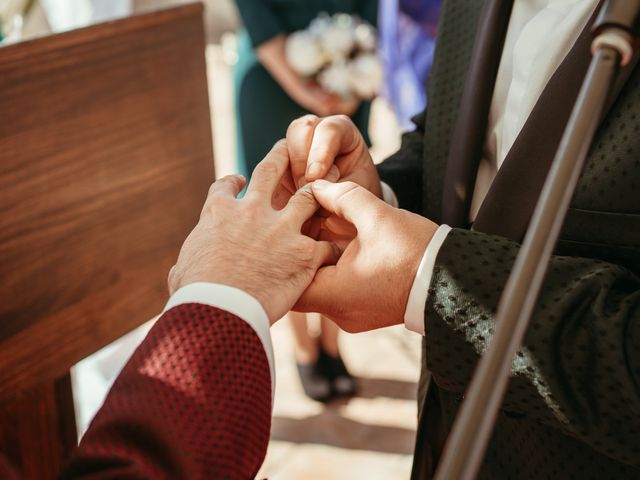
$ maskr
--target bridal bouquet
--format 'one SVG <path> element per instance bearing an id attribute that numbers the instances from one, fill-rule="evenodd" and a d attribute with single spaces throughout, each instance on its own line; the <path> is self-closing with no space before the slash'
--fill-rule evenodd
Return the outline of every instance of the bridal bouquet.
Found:
<path id="1" fill-rule="evenodd" d="M 341 13 L 331 16 L 322 12 L 305 30 L 297 31 L 288 36 L 285 47 L 285 54 L 289 66 L 300 75 L 312 79 L 326 90 L 334 93 L 345 99 L 358 98 L 364 100 L 372 99 L 381 88 L 383 80 L 383 70 L 382 65 L 376 54 L 377 40 L 375 27 L 353 15 Z"/>

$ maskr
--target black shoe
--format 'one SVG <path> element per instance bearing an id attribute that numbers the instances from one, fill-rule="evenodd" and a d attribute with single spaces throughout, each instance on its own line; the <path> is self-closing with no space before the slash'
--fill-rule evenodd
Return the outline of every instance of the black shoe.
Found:
<path id="1" fill-rule="evenodd" d="M 318 360 L 319 371 L 325 374 L 331 383 L 332 393 L 337 396 L 353 396 L 357 391 L 357 384 L 355 379 L 348 371 L 340 356 L 334 357 L 330 355 L 320 348 Z"/>
<path id="2" fill-rule="evenodd" d="M 332 393 L 332 386 L 330 381 L 327 377 L 326 373 L 321 370 L 319 360 L 315 364 L 304 364 L 296 363 L 298 372 L 304 392 L 310 398 L 317 401 L 325 402 L 331 399 Z"/>

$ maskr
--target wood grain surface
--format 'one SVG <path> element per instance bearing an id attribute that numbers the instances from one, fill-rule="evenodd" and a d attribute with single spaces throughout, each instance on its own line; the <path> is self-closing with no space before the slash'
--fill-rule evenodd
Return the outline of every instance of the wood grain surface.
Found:
<path id="1" fill-rule="evenodd" d="M 159 313 L 167 298 L 166 277 L 184 239 L 196 221 L 214 174 L 203 38 L 202 5 L 188 5 L 102 24 L 0 48 L 0 403 L 15 401 L 20 392 L 48 384 L 65 375 L 73 364 Z"/>
<path id="2" fill-rule="evenodd" d="M 10 460 L 13 467 L 19 469 L 23 479 L 53 480 L 57 478 L 65 460 L 77 445 L 77 436 L 72 397 L 70 375 L 66 374 L 59 380 L 20 392 L 11 403 L 5 403 L 0 411 L 0 453 Z"/>

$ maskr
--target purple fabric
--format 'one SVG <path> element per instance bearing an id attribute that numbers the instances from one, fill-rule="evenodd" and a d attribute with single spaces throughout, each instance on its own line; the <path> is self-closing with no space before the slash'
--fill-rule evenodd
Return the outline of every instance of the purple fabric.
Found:
<path id="1" fill-rule="evenodd" d="M 382 93 L 389 101 L 397 115 L 402 128 L 405 132 L 413 128 L 411 117 L 423 110 L 427 103 L 425 83 L 432 64 L 441 0 L 380 0 L 379 7 L 380 52 L 385 66 L 385 85 Z"/>

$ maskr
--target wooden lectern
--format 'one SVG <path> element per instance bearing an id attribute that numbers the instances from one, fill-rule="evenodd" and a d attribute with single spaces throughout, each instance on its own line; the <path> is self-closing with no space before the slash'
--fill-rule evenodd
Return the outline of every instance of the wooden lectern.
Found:
<path id="1" fill-rule="evenodd" d="M 167 297 L 166 277 L 184 238 L 197 221 L 208 187 L 214 178 L 211 129 L 204 54 L 203 7 L 198 3 L 105 23 L 0 48 L 0 449 L 27 478 L 52 479 L 71 448 L 77 443 L 69 370 L 76 363 L 159 313 Z"/>

